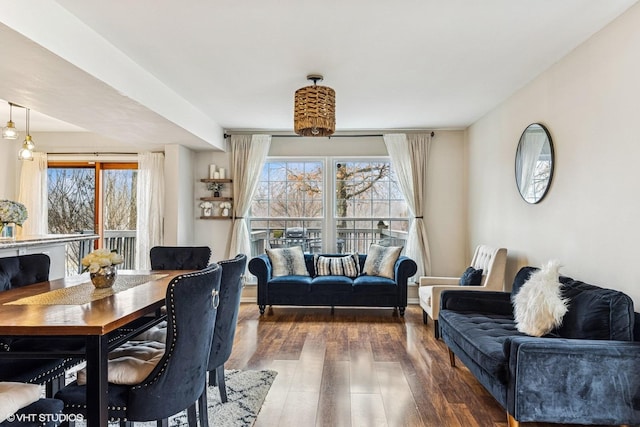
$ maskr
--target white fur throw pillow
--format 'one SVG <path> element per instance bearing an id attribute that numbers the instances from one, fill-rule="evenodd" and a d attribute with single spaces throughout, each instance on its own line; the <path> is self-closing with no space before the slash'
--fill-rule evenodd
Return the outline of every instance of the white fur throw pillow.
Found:
<path id="1" fill-rule="evenodd" d="M 287 276 L 292 275 L 309 276 L 306 266 L 303 250 L 301 246 L 293 246 L 295 247 L 284 248 L 266 249 L 266 251 L 272 267 L 272 277 Z"/>
<path id="2" fill-rule="evenodd" d="M 518 331 L 533 336 L 543 336 L 562 324 L 562 320 L 568 309 L 568 300 L 562 297 L 561 292 L 562 285 L 559 281 L 559 270 L 561 266 L 558 261 L 552 260 L 540 270 L 532 274 L 513 299 L 514 307 L 514 314 Z"/>

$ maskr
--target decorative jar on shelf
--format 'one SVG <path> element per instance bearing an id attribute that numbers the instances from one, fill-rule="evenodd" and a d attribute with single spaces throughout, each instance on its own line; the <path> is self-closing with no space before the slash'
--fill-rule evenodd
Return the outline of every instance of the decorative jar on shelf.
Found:
<path id="1" fill-rule="evenodd" d="M 93 285 L 97 288 L 107 288 L 113 286 L 117 277 L 117 269 L 115 265 L 111 265 L 109 266 L 101 267 L 98 271 L 90 273 L 90 278 Z"/>
<path id="2" fill-rule="evenodd" d="M 12 222 L 2 222 L 0 225 L 0 241 L 14 241 L 16 237 L 16 224 Z"/>

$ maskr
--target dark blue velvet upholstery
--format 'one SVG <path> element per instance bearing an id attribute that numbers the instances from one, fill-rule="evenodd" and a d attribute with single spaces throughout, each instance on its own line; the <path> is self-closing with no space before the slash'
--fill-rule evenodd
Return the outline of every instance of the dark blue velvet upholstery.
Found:
<path id="1" fill-rule="evenodd" d="M 510 297 L 516 294 L 535 268 L 525 266 L 515 277 L 512 293 L 461 291 L 442 293 L 439 320 L 441 335 L 446 344 L 502 406 L 518 421 L 590 424 L 640 424 L 640 342 L 633 342 L 635 325 L 640 316 L 633 312 L 633 301 L 621 292 L 586 284 L 567 277 L 561 277 L 563 295 L 570 298 L 569 310 L 563 319 L 563 325 L 545 337 L 529 337 L 517 331 Z"/>
<path id="2" fill-rule="evenodd" d="M 148 421 L 165 419 L 195 404 L 205 388 L 207 364 L 211 347 L 216 318 L 216 308 L 213 307 L 212 294 L 214 290 L 219 291 L 222 269 L 216 264 L 212 264 L 203 270 L 178 276 L 170 282 L 166 293 L 167 324 L 166 352 L 154 370 L 139 384 L 131 386 L 109 384 L 109 418 L 133 421 Z M 55 396 L 65 402 L 65 413 L 86 413 L 85 391 L 87 386 L 79 386 L 75 383 L 60 390 Z"/>
<path id="3" fill-rule="evenodd" d="M 205 268 L 209 263 L 211 255 L 211 249 L 206 246 L 193 247 L 187 246 L 176 247 L 162 246 L 157 246 L 150 249 L 150 255 L 151 269 L 156 270 L 200 270 Z"/>
<path id="4" fill-rule="evenodd" d="M 24 382 L 38 384 L 46 384 L 63 376 L 66 368 L 70 367 L 80 362 L 80 359 L 20 359 L 0 358 L 0 381 L 7 381 Z M 30 254 L 19 256 L 0 258 L 0 291 L 5 291 L 49 280 L 50 262 L 49 256 L 45 254 Z M 85 340 L 69 340 L 63 341 L 39 337 L 35 338 L 25 337 L 0 337 L 0 351 L 4 352 L 17 351 L 32 351 L 56 349 L 61 350 L 67 349 L 76 350 L 82 348 Z M 49 392 L 56 389 L 48 388 Z"/>
<path id="5" fill-rule="evenodd" d="M 0 423 L 0 427 L 55 427 L 59 425 L 63 411 L 63 402 L 57 399 L 43 398 L 23 408 L 16 412 L 16 419 L 13 421 L 6 420 Z M 22 418 L 18 417 L 22 414 Z"/>
<path id="6" fill-rule="evenodd" d="M 239 253 L 234 259 L 217 262 L 222 268 L 222 275 L 220 287 L 220 303 L 217 313 L 212 345 L 209 357 L 208 368 L 210 375 L 210 382 L 218 385 L 222 403 L 227 402 L 226 388 L 224 378 L 224 364 L 231 355 L 237 322 L 243 285 L 243 277 L 247 263 L 247 256 Z"/>
<path id="7" fill-rule="evenodd" d="M 355 306 L 378 307 L 395 307 L 399 309 L 402 316 L 407 305 L 407 280 L 417 272 L 417 266 L 415 262 L 406 256 L 400 256 L 396 262 L 394 274 L 395 280 L 382 277 L 362 275 L 353 279 L 345 276 L 315 276 L 314 254 L 305 254 L 305 262 L 309 276 L 290 276 L 272 277 L 272 269 L 268 256 L 263 254 L 250 260 L 248 268 L 258 279 L 258 291 L 257 302 L 262 314 L 266 305 L 323 306 Z M 360 270 L 362 271 L 366 258 L 366 254 L 359 254 Z M 327 257 L 343 257 L 345 254 L 318 254 Z"/>

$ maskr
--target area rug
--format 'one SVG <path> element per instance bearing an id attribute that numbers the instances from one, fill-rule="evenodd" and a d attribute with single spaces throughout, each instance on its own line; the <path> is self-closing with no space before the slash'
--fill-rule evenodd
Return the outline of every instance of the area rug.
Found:
<path id="1" fill-rule="evenodd" d="M 225 370 L 228 402 L 221 404 L 218 386 L 207 386 L 209 427 L 251 427 L 254 423 L 270 388 L 278 372 L 271 370 Z M 188 425 L 186 412 L 182 412 L 169 418 L 169 427 L 180 427 Z M 136 423 L 135 427 L 156 427 L 156 422 Z M 76 422 L 76 427 L 85 427 L 85 422 Z M 110 426 L 119 426 L 119 423 L 109 423 Z"/>

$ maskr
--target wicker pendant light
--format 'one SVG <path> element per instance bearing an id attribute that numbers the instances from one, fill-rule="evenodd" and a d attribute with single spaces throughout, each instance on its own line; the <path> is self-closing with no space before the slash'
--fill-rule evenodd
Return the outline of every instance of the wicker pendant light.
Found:
<path id="1" fill-rule="evenodd" d="M 313 85 L 304 87 L 299 89 L 295 92 L 294 103 L 294 130 L 296 134 L 303 136 L 331 136 L 335 131 L 335 91 L 329 87 L 323 86 L 318 86 L 316 83 L 323 80 L 323 75 L 308 75 L 307 79 L 313 81 Z"/>

